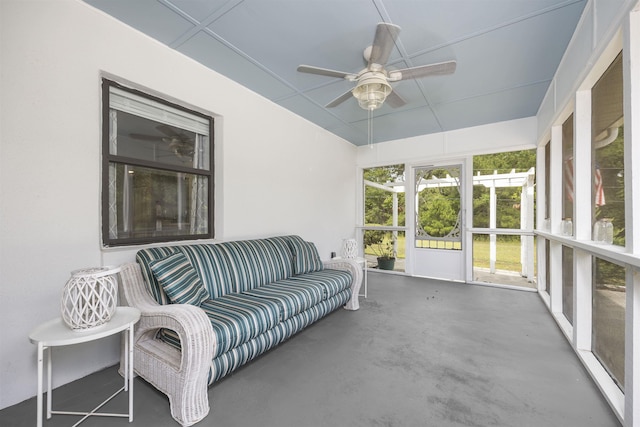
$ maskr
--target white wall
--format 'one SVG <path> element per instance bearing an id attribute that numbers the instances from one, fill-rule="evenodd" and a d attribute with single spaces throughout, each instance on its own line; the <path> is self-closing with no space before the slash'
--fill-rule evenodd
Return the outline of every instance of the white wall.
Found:
<path id="1" fill-rule="evenodd" d="M 216 149 L 220 167 L 216 170 L 217 238 L 229 240 L 292 232 L 316 243 L 323 258 L 340 248 L 341 239 L 354 234 L 356 147 L 133 30 L 77 0 L 40 1 L 29 0 L 1 0 L 0 5 L 1 78 L 0 83 L 0 331 L 0 409 L 36 395 L 36 348 L 27 340 L 30 330 L 45 320 L 59 316 L 59 297 L 71 269 L 133 261 L 134 249 L 101 249 L 100 226 L 100 79 L 103 72 L 219 116 L 216 131 Z M 116 363 L 119 341 L 115 338 L 91 344 L 54 350 L 54 387 Z"/>
<path id="2" fill-rule="evenodd" d="M 496 123 L 434 134 L 420 136 L 376 144 L 371 147 L 363 146 L 359 147 L 357 161 L 359 166 L 366 167 L 399 163 L 415 163 L 423 161 L 427 162 L 436 160 L 457 159 L 465 156 L 489 153 L 512 151 L 535 148 L 537 124 L 536 117 L 527 118 Z"/>

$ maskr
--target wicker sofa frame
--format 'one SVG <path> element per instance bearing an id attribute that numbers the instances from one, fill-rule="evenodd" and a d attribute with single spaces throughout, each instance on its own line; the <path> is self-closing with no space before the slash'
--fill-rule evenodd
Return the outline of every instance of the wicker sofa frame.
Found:
<path id="1" fill-rule="evenodd" d="M 330 299 L 333 303 L 323 302 L 299 314 L 285 334 L 280 334 L 266 345 L 254 348 L 238 362 L 234 360 L 239 357 L 234 353 L 233 363 L 223 369 L 212 361 L 219 350 L 218 346 L 221 341 L 220 330 L 214 330 L 211 318 L 201 307 L 187 304 L 159 304 L 158 289 L 148 282 L 154 281 L 146 273 L 150 253 L 157 257 L 194 247 L 193 245 L 138 251 L 137 262 L 123 265 L 120 274 L 120 300 L 122 304 L 138 308 L 141 312 L 141 318 L 135 328 L 134 345 L 134 365 L 136 374 L 168 396 L 172 417 L 182 426 L 190 426 L 202 420 L 209 412 L 208 387 L 215 381 L 266 351 L 288 339 L 293 335 L 341 306 L 348 310 L 359 309 L 358 295 L 362 277 L 361 267 L 355 261 L 343 259 L 320 262 L 322 267 L 330 276 L 335 270 L 349 273 L 351 282 L 348 289 L 341 292 L 340 299 Z M 237 247 L 263 245 L 265 238 L 259 240 L 232 242 Z M 176 343 L 162 338 L 161 331 L 169 331 L 180 340 Z M 276 239 L 299 241 L 298 236 L 285 236 Z M 207 247 L 210 251 L 212 244 L 198 244 L 197 249 Z M 238 266 L 235 266 L 234 280 L 238 280 Z M 220 243 L 216 251 L 232 243 Z M 293 252 L 291 262 L 295 263 L 296 256 Z M 262 262 L 254 259 L 245 262 Z M 197 271 L 200 276 L 205 272 Z M 313 274 L 305 276 L 313 278 Z"/>

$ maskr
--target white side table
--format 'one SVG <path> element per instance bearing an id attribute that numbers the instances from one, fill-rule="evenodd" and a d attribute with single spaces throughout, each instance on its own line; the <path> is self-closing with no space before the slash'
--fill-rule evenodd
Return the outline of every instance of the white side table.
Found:
<path id="1" fill-rule="evenodd" d="M 348 258 L 358 263 L 363 265 L 364 287 L 364 294 L 360 294 L 357 296 L 362 296 L 367 299 L 367 294 L 368 268 L 368 264 L 366 258 L 360 257 L 356 257 L 354 258 Z M 332 259 L 342 259 L 342 257 L 336 257 Z"/>
<path id="2" fill-rule="evenodd" d="M 33 329 L 29 336 L 30 341 L 38 346 L 38 375 L 37 414 L 37 427 L 42 427 L 43 403 L 43 361 L 45 349 L 47 353 L 47 419 L 51 418 L 52 414 L 80 415 L 84 417 L 76 423 L 74 427 L 86 420 L 89 416 L 128 417 L 131 423 L 133 419 L 133 346 L 134 326 L 140 318 L 140 312 L 137 308 L 125 307 L 117 307 L 115 312 L 110 321 L 106 323 L 85 331 L 71 330 L 60 317 L 44 323 Z M 125 371 L 124 386 L 90 412 L 76 412 L 56 411 L 52 410 L 52 387 L 51 374 L 52 368 L 51 351 L 52 347 L 77 344 L 96 340 L 116 334 L 121 332 L 125 333 Z M 128 392 L 129 402 L 129 414 L 120 414 L 98 413 L 98 410 L 122 391 Z"/>

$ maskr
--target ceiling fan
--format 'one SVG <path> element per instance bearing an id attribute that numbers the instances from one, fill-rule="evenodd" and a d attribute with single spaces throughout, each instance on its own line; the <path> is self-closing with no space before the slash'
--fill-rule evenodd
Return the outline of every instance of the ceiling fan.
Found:
<path id="1" fill-rule="evenodd" d="M 297 71 L 301 72 L 345 79 L 351 82 L 357 82 L 356 86 L 324 106 L 328 108 L 334 107 L 344 102 L 353 96 L 357 99 L 361 108 L 372 111 L 378 108 L 388 99 L 389 105 L 394 108 L 405 105 L 406 101 L 393 91 L 390 83 L 410 79 L 436 75 L 442 75 L 454 73 L 456 66 L 455 60 L 396 70 L 384 70 L 401 28 L 396 25 L 382 22 L 377 24 L 373 44 L 364 50 L 364 58 L 367 63 L 367 67 L 357 73 L 350 73 L 306 65 L 298 66 Z"/>
<path id="2" fill-rule="evenodd" d="M 174 129 L 167 125 L 159 125 L 155 128 L 166 136 L 149 135 L 133 133 L 129 134 L 132 138 L 141 140 L 152 141 L 161 141 L 167 143 L 170 151 L 174 153 L 176 157 L 185 161 L 190 161 L 193 159 L 194 151 L 194 139 L 183 133 L 177 133 Z"/>

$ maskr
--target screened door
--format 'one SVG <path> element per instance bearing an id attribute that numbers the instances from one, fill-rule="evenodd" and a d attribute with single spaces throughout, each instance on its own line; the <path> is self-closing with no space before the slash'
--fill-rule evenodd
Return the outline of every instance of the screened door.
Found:
<path id="1" fill-rule="evenodd" d="M 464 281 L 464 250 L 462 236 L 463 225 L 462 192 L 462 164 L 454 165 L 419 167 L 414 168 L 415 204 L 413 259 L 413 275 L 420 276 Z"/>

